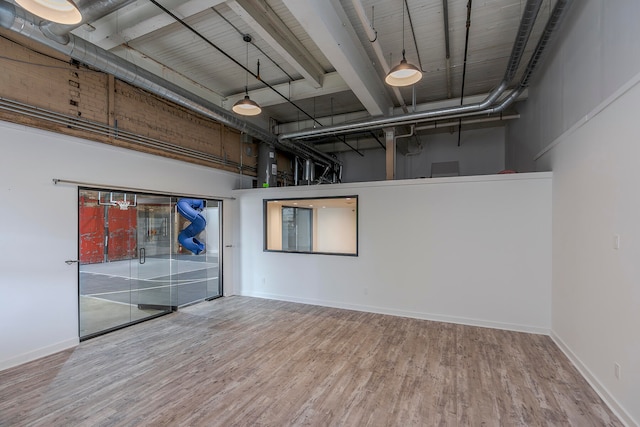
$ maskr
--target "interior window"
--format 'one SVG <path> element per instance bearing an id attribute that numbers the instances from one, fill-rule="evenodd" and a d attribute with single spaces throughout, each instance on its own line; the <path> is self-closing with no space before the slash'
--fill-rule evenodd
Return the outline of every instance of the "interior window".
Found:
<path id="1" fill-rule="evenodd" d="M 358 252 L 357 228 L 358 200 L 357 196 L 344 196 L 340 197 L 291 199 L 264 200 L 265 234 L 264 250 L 269 251 L 330 254 L 357 256 Z"/>

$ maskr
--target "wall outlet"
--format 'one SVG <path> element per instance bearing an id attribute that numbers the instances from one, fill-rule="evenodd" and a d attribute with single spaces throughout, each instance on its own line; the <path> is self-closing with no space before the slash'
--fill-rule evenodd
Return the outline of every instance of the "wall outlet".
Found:
<path id="1" fill-rule="evenodd" d="M 620 249 L 620 236 L 618 235 L 614 235 L 613 242 L 613 248 L 617 250 L 618 249 Z"/>
<path id="2" fill-rule="evenodd" d="M 618 363 L 614 363 L 614 374 L 617 379 L 620 379 L 620 374 L 621 376 L 620 369 L 620 365 Z"/>

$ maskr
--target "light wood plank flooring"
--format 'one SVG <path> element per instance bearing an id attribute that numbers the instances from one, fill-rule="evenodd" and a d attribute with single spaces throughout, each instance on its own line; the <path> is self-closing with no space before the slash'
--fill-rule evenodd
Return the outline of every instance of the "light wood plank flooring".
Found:
<path id="1" fill-rule="evenodd" d="M 81 343 L 78 347 L 18 367 L 0 372 L 0 426 L 450 426 L 622 426 L 548 336 L 520 333 L 243 297 L 229 297 L 185 308 L 179 312 Z"/>

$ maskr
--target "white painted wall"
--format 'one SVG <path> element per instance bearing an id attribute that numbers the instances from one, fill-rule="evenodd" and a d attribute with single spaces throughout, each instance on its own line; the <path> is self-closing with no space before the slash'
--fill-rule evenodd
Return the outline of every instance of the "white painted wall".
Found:
<path id="1" fill-rule="evenodd" d="M 508 176 L 463 177 L 305 187 L 275 188 L 237 191 L 242 228 L 241 249 L 242 274 L 240 294 L 414 317 L 519 330 L 548 333 L 551 323 L 551 268 L 550 259 L 551 237 L 551 174 L 520 174 Z M 341 196 L 359 195 L 359 256 L 275 253 L 262 251 L 263 227 L 262 199 Z"/>
<path id="2" fill-rule="evenodd" d="M 0 217 L 0 299 L 2 306 L 0 313 L 0 370 L 76 345 L 78 341 L 78 301 L 77 264 L 67 265 L 64 260 L 77 259 L 78 246 L 77 187 L 72 185 L 54 185 L 51 179 L 56 178 L 180 193 L 181 192 L 218 196 L 230 196 L 232 188 L 239 186 L 238 176 L 173 160 L 144 154 L 4 122 L 0 122 Z M 226 244 L 232 244 L 238 234 L 237 223 L 234 219 L 234 201 L 225 200 L 223 208 L 224 236 Z M 228 294 L 236 269 L 231 262 L 232 247 L 226 254 L 224 285 Z"/>
<path id="3" fill-rule="evenodd" d="M 553 170 L 553 307 L 552 336 L 596 389 L 628 425 L 639 425 L 640 417 L 640 199 L 638 190 L 640 181 L 638 131 L 638 107 L 640 103 L 640 26 L 636 23 L 640 12 L 640 3 L 636 0 L 587 0 L 575 2 L 556 47 L 533 82 L 527 102 L 519 108 L 522 118 L 510 124 L 508 131 L 508 166 L 531 170 Z M 620 235 L 620 250 L 613 249 L 614 235 Z M 622 366 L 619 380 L 614 374 L 614 362 Z"/>
<path id="4" fill-rule="evenodd" d="M 399 155 L 396 163 L 403 164 L 401 178 L 409 179 L 423 177 L 431 177 L 431 163 L 459 161 L 459 171 L 461 176 L 465 176 L 495 174 L 504 169 L 505 149 L 505 127 L 500 127 L 464 131 L 461 136 L 460 146 L 458 146 L 458 132 L 422 136 L 423 148 L 417 154 Z"/>
<path id="5" fill-rule="evenodd" d="M 505 127 L 500 127 L 463 131 L 461 138 L 461 145 L 458 147 L 458 132 L 419 136 L 423 147 L 419 149 L 412 145 L 416 142 L 411 140 L 410 154 L 404 155 L 398 152 L 396 163 L 396 179 L 411 179 L 431 176 L 431 164 L 437 162 L 459 161 L 460 176 L 484 175 L 497 173 L 505 168 Z M 386 179 L 385 162 L 385 150 L 381 149 L 363 150 L 364 158 L 353 151 L 340 153 L 338 158 L 343 161 L 343 183 L 371 181 L 380 181 Z"/>
<path id="6" fill-rule="evenodd" d="M 386 179 L 386 172 L 385 167 L 386 155 L 384 149 L 370 149 L 368 150 L 363 150 L 364 157 L 352 151 L 347 152 L 337 153 L 337 158 L 343 162 L 342 183 L 373 181 L 380 181 Z"/>

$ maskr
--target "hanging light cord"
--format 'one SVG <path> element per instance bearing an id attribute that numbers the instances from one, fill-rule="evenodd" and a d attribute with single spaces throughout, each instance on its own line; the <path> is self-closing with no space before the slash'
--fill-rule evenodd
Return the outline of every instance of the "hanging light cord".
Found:
<path id="1" fill-rule="evenodd" d="M 250 36 L 245 35 L 243 39 L 246 43 L 246 57 L 245 63 L 248 67 L 248 48 L 249 43 L 251 40 Z M 248 73 L 245 73 L 245 93 L 247 97 L 248 95 Z"/>
<path id="2" fill-rule="evenodd" d="M 374 17 L 375 19 L 374 11 L 374 7 L 372 4 L 372 13 L 371 24 L 371 28 L 374 32 L 375 37 L 374 38 L 373 40 L 368 40 L 372 43 L 373 43 L 377 40 L 378 36 L 377 30 L 375 29 L 374 24 Z"/>
<path id="3" fill-rule="evenodd" d="M 289 99 L 268 83 L 260 78 L 249 69 L 212 42 L 169 10 L 160 4 L 155 0 L 148 0 L 175 20 L 208 44 L 255 78 L 261 81 L 266 86 L 309 118 L 322 127 L 322 124 L 304 110 L 294 102 Z"/>
<path id="4" fill-rule="evenodd" d="M 405 8 L 406 0 L 403 2 L 402 17 L 402 55 L 403 61 L 405 58 Z"/>
<path id="5" fill-rule="evenodd" d="M 293 77 L 286 72 L 281 66 L 262 50 L 259 46 L 252 42 L 250 43 L 276 67 L 284 74 L 285 74 L 290 81 L 294 81 Z M 230 21 L 216 9 L 212 6 L 211 9 L 213 11 L 223 20 L 230 26 L 235 29 L 237 33 L 243 36 L 245 35 L 241 30 Z"/>
<path id="6" fill-rule="evenodd" d="M 409 8 L 408 1 L 407 0 L 403 0 L 405 5 L 408 18 L 410 25 L 411 32 L 417 56 L 419 68 L 420 68 L 421 72 L 423 72 L 424 73 L 428 71 L 424 69 L 422 65 L 416 37 Z M 404 28 L 404 12 L 403 14 L 403 30 Z"/>
<path id="7" fill-rule="evenodd" d="M 461 92 L 461 106 L 463 103 L 463 99 L 465 86 L 465 82 L 468 52 L 469 39 L 469 35 L 471 22 L 471 10 L 472 0 L 468 0 L 467 10 L 466 31 L 465 41 L 464 56 Z"/>
<path id="8" fill-rule="evenodd" d="M 463 105 L 464 92 L 465 86 L 466 74 L 467 60 L 468 50 L 469 36 L 471 21 L 471 12 L 472 0 L 468 0 L 467 9 L 466 34 L 465 39 L 464 60 L 463 65 L 462 80 L 460 100 L 460 105 Z M 458 127 L 458 146 L 462 145 L 461 144 L 461 137 L 462 119 L 460 117 Z"/>
<path id="9" fill-rule="evenodd" d="M 323 125 L 316 118 L 312 116 L 294 102 L 281 93 L 271 85 L 260 77 L 259 72 L 259 60 L 258 63 L 258 74 L 254 74 L 247 66 L 243 65 L 192 27 L 183 20 L 155 0 L 151 0 L 149 1 L 164 12 L 208 44 L 244 70 L 247 73 L 246 78 L 247 85 L 245 87 L 245 92 L 248 96 L 248 74 L 250 74 L 274 92 L 301 112 L 315 123 L 322 127 Z M 376 139 L 382 147 L 382 144 L 377 136 L 372 131 L 368 132 Z M 334 137 L 343 142 L 345 141 L 337 136 Z M 349 147 L 361 155 L 363 155 L 352 147 Z M 248 43 L 247 45 L 247 63 L 248 61 Z M 404 39 L 403 41 L 403 48 L 404 46 Z"/>

